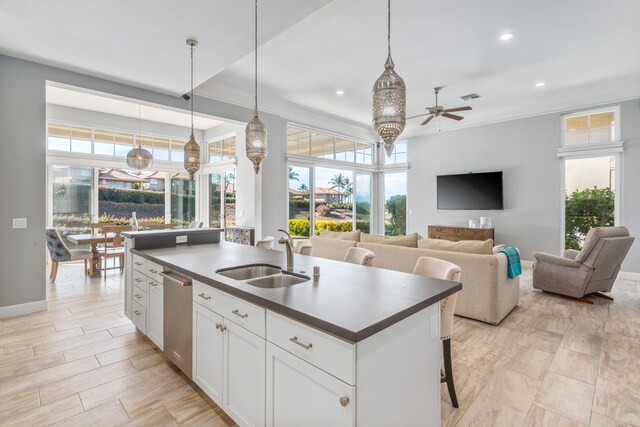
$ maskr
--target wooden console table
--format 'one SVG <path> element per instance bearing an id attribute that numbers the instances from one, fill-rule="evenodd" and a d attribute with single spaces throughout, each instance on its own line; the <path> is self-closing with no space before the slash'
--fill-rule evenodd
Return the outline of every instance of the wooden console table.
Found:
<path id="1" fill-rule="evenodd" d="M 428 238 L 435 239 L 444 239 L 452 241 L 471 240 L 482 240 L 493 239 L 495 242 L 494 235 L 494 228 L 479 228 L 457 227 L 433 225 L 428 225 Z"/>

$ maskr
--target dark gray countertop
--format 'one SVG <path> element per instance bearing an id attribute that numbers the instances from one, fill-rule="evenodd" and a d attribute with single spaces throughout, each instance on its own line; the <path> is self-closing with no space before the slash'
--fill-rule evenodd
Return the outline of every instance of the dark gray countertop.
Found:
<path id="1" fill-rule="evenodd" d="M 209 233 L 213 231 L 221 232 L 224 230 L 220 228 L 173 228 L 175 229 L 153 230 L 149 230 L 133 231 L 121 232 L 122 236 L 129 238 L 133 238 L 143 236 L 143 237 L 166 236 L 178 235 L 187 234 L 204 234 Z"/>
<path id="2" fill-rule="evenodd" d="M 225 242 L 216 244 L 207 244 L 132 251 L 136 254 L 191 277 L 196 280 L 349 341 L 358 342 L 427 307 L 460 290 L 462 284 L 422 276 L 301 255 L 295 255 L 295 272 L 305 271 L 309 278 L 313 276 L 313 266 L 320 266 L 320 279 L 283 288 L 271 289 L 258 288 L 214 273 L 219 269 L 249 264 L 264 263 L 282 267 L 286 265 L 286 253 L 278 251 Z"/>

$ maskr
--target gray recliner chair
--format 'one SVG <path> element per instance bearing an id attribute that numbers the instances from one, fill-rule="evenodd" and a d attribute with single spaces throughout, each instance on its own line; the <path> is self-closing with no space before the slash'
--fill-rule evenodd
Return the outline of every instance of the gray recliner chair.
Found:
<path id="1" fill-rule="evenodd" d="M 634 240 L 626 227 L 599 227 L 589 230 L 581 251 L 571 250 L 565 250 L 562 257 L 541 252 L 534 252 L 533 283 L 534 288 L 579 299 L 584 302 L 593 303 L 584 296 L 591 295 L 612 300 L 612 298 L 597 292 L 610 292 L 620 270 L 621 265 L 629 250 Z"/>

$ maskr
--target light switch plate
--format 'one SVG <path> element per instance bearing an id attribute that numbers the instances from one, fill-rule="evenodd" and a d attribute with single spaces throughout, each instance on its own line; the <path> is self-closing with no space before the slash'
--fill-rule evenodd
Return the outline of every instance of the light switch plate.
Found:
<path id="1" fill-rule="evenodd" d="M 439 339 L 439 314 L 435 314 L 431 316 L 430 321 L 430 335 L 431 341 L 433 341 L 437 339 Z"/>
<path id="2" fill-rule="evenodd" d="M 187 243 L 188 241 L 188 236 L 186 235 L 182 236 L 176 236 L 176 244 Z"/>
<path id="3" fill-rule="evenodd" d="M 13 229 L 26 229 L 27 227 L 27 218 L 14 218 L 13 217 L 12 222 Z"/>

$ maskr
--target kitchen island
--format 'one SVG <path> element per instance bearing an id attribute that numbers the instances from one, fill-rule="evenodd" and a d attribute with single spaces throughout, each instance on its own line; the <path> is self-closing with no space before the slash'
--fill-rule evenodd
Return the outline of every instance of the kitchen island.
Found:
<path id="1" fill-rule="evenodd" d="M 133 296 L 140 296 L 140 302 L 133 301 L 126 315 L 161 348 L 162 341 L 158 323 L 153 327 L 152 293 L 161 287 L 160 269 L 177 272 L 193 279 L 193 380 L 226 412 L 240 425 L 271 426 L 438 426 L 440 422 L 439 301 L 461 289 L 462 284 L 295 254 L 294 272 L 311 280 L 279 288 L 261 288 L 221 275 L 219 271 L 244 265 L 259 264 L 281 267 L 286 265 L 286 255 L 282 252 L 222 242 L 218 243 L 139 250 L 131 247 L 127 282 L 138 280 Z M 320 277 L 313 277 L 314 265 L 320 268 Z M 146 288 L 142 283 L 144 279 L 141 270 L 146 272 Z"/>

